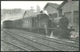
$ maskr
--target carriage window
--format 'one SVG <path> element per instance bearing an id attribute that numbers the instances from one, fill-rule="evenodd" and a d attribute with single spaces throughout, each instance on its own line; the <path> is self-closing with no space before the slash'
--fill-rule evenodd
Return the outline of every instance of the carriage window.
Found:
<path id="1" fill-rule="evenodd" d="M 24 23 L 30 23 L 28 21 L 24 21 Z"/>

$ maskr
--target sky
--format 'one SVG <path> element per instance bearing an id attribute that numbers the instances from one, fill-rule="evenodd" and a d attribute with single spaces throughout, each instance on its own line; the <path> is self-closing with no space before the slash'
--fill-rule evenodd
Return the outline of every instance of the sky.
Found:
<path id="1" fill-rule="evenodd" d="M 34 10 L 35 9 L 36 9 L 37 4 L 39 6 L 40 6 L 41 11 L 48 2 L 51 3 L 55 3 L 60 4 L 64 1 L 1 1 L 1 9 L 8 9 L 19 8 L 27 10 L 27 9 L 31 9 L 32 6 Z"/>
<path id="2" fill-rule="evenodd" d="M 51 3 L 55 3 L 60 4 L 64 1 L 1 1 L 1 9 L 9 9 L 20 8 L 26 10 L 31 9 L 32 6 L 34 10 L 35 9 L 36 11 L 37 4 L 39 6 L 42 11 L 44 7 L 48 2 Z M 11 20 L 9 19 L 14 20 L 16 18 L 12 17 L 7 16 L 9 17 L 7 17 L 6 15 L 6 19 L 5 17 L 2 21 L 1 19 L 1 25 L 3 21 L 6 20 Z"/>

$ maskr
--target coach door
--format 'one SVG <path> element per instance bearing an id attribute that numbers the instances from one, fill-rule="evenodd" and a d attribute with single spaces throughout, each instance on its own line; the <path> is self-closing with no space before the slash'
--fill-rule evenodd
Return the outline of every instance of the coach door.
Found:
<path id="1" fill-rule="evenodd" d="M 36 20 L 35 22 L 36 19 L 34 18 L 36 17 L 32 18 L 32 27 L 35 27 L 36 25 Z"/>

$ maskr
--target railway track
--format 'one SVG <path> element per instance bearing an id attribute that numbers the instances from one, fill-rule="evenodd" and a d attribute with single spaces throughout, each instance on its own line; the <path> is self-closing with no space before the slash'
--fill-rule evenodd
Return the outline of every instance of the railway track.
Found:
<path id="1" fill-rule="evenodd" d="M 1 47 L 4 47 L 1 49 L 1 51 L 5 51 L 3 50 L 5 48 L 6 45 L 9 47 L 8 50 L 7 47 L 6 47 L 7 50 L 6 51 L 27 51 L 24 48 L 20 48 L 19 46 L 15 45 L 4 40 L 1 40 L 1 43 L 3 42 L 4 45 L 1 44 Z M 28 52 L 29 50 L 27 50 Z M 5 44 L 7 44 L 5 45 Z M 10 47 L 11 46 L 11 47 Z"/>
<path id="2" fill-rule="evenodd" d="M 23 51 L 27 50 L 25 51 L 36 51 L 34 50 L 39 51 L 41 50 L 29 44 L 22 41 L 18 39 L 13 36 L 11 36 L 15 34 L 12 34 L 12 35 L 8 33 L 7 32 L 3 32 L 8 36 L 6 38 L 8 39 L 1 39 L 6 41 L 7 41 L 7 42 L 12 44 L 23 49 L 25 50 Z"/>
<path id="3" fill-rule="evenodd" d="M 28 32 L 36 33 L 41 35 L 44 35 L 44 33 L 40 33 L 40 32 L 33 32 L 34 31 L 22 30 L 22 29 L 18 29 L 19 30 L 25 31 L 25 32 L 28 31 Z M 79 43 L 79 38 L 76 39 L 67 39 L 67 40 L 74 41 L 76 42 Z M 62 38 L 59 39 L 64 40 Z M 17 30 L 17 29 L 16 29 Z M 46 35 L 46 34 L 45 34 Z M 65 40 L 66 40 L 66 39 Z"/>
<path id="4" fill-rule="evenodd" d="M 79 43 L 79 38 L 75 39 L 66 39 L 69 40 L 74 41 Z M 44 35 L 44 33 L 36 32 L 34 32 L 32 33 L 36 33 Z M 33 32 L 31 31 L 30 31 L 28 32 Z M 45 35 L 46 35 L 46 34 L 45 33 Z M 62 39 L 62 38 L 61 37 L 61 39 Z"/>
<path id="5" fill-rule="evenodd" d="M 34 37 L 53 42 L 60 43 L 60 44 L 68 45 L 68 46 L 73 46 L 73 47 L 76 47 L 79 48 L 79 42 L 75 42 L 75 41 L 70 40 L 68 41 L 68 40 L 63 40 L 63 39 L 55 39 L 55 38 L 54 39 L 47 38 L 45 36 L 41 36 L 41 34 L 38 35 L 37 33 L 35 34 L 35 33 L 32 33 L 32 34 L 30 32 L 27 32 L 26 31 L 24 32 L 24 31 L 20 31 L 20 30 L 10 30 L 14 32 L 19 34 L 18 32 L 22 32 L 20 34 L 23 34 L 25 36 L 24 34 L 29 34 L 29 36 L 32 36 L 32 34 L 33 34 Z M 16 31 L 18 31 L 16 32 Z M 30 33 L 30 34 L 29 33 Z M 35 35 L 34 34 L 35 34 Z M 79 40 L 78 41 L 79 41 Z M 71 42 L 70 41 L 71 41 Z M 68 43 L 68 44 L 67 44 Z"/>
<path id="6" fill-rule="evenodd" d="M 40 44 L 40 43 L 34 41 L 23 37 L 16 34 L 15 35 L 13 34 L 13 35 L 11 35 L 12 33 L 7 31 L 7 32 L 3 31 L 8 34 L 7 35 L 12 36 L 15 40 L 21 41 L 19 42 L 20 43 L 20 42 L 26 43 L 26 44 L 28 44 L 34 47 L 33 49 L 36 48 L 34 51 L 36 51 L 37 50 L 37 51 L 56 51 L 57 50 L 57 51 L 60 51 L 60 50 L 58 50 L 57 48 L 56 49 L 43 44 Z M 34 44 L 32 45 L 32 44 Z M 13 40 L 13 39 L 12 39 Z M 17 42 L 18 43 L 18 42 Z M 27 42 L 27 43 L 26 42 Z M 16 45 L 16 44 L 15 45 Z M 21 47 L 21 46 L 20 46 Z M 37 49 L 38 49 L 38 50 Z"/>
<path id="7" fill-rule="evenodd" d="M 45 46 L 49 47 L 50 46 L 50 48 L 56 49 L 56 50 L 62 50 L 62 51 L 66 51 L 66 50 L 78 50 L 78 47 L 77 46 L 71 46 L 67 44 L 63 44 L 63 43 L 61 43 L 59 44 L 59 42 L 56 41 L 55 43 L 51 42 L 49 40 L 46 39 L 42 39 L 42 38 L 36 37 L 35 42 L 42 45 L 45 43 Z M 15 32 L 15 35 L 18 35 L 19 37 L 23 37 L 23 38 L 30 40 L 30 41 L 34 41 L 27 36 L 24 35 L 22 36 L 20 34 L 18 34 Z M 11 31 L 8 32 L 13 33 Z M 40 40 L 37 40 L 37 39 L 40 39 Z M 23 34 L 25 34 L 24 32 Z M 23 36 L 25 36 L 24 38 Z M 42 42 L 40 40 L 42 40 Z M 56 43 L 58 43 L 58 45 Z M 57 46 L 56 48 L 55 46 Z M 58 47 L 61 46 L 61 47 Z M 45 40 L 43 41 L 43 40 Z M 44 41 L 46 41 L 44 42 Z M 48 46 L 48 45 L 50 45 Z M 55 45 L 53 46 L 53 45 Z M 25 37 L 26 37 L 26 38 Z M 64 49 L 63 49 L 64 48 Z"/>
<path id="8" fill-rule="evenodd" d="M 76 39 L 65 39 L 65 40 L 75 41 L 76 43 L 79 44 L 79 38 L 76 38 Z M 60 41 L 63 40 L 63 38 L 60 38 L 58 40 L 60 40 Z M 37 32 L 37 34 L 40 34 L 41 35 L 40 33 Z M 33 33 L 36 33 L 36 32 L 33 32 Z M 31 32 L 30 30 L 29 32 Z M 44 37 L 42 37 L 43 39 Z M 26 32 L 26 31 L 25 31 Z M 43 34 L 42 34 L 43 35 Z M 56 39 L 55 40 L 56 40 Z"/>

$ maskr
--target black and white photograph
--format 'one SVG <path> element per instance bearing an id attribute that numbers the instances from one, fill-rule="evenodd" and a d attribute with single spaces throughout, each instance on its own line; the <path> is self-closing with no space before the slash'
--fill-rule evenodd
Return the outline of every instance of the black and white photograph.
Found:
<path id="1" fill-rule="evenodd" d="M 79 1 L 68 0 L 66 1 L 1 1 L 1 51 L 66 51 L 64 52 L 68 51 L 70 52 L 70 51 L 74 52 L 75 51 L 79 51 Z"/>

